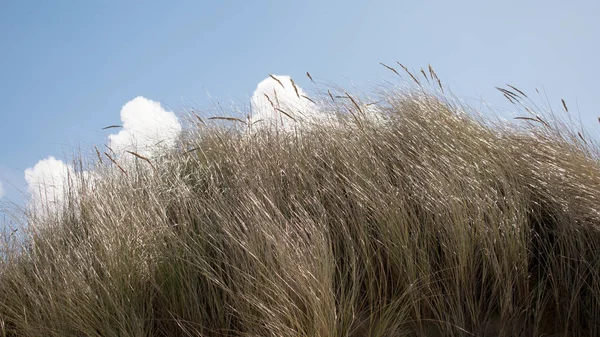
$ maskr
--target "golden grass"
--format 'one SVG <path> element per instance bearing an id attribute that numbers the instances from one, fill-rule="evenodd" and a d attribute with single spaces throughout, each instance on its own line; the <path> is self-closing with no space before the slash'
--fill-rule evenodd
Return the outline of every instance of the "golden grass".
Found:
<path id="1" fill-rule="evenodd" d="M 36 226 L 21 249 L 5 254 L 0 270 L 0 336 L 550 336 L 600 336 L 600 170 L 598 148 L 582 140 L 557 119 L 526 118 L 513 125 L 488 122 L 420 89 L 417 93 L 388 93 L 374 104 L 384 115 L 385 123 L 377 123 L 362 114 L 346 115 L 348 109 L 364 106 L 357 95 L 339 102 L 319 100 L 322 109 L 339 113 L 339 123 L 300 128 L 294 133 L 277 132 L 264 128 L 247 135 L 242 124 L 223 126 L 191 123 L 177 150 L 145 161 L 151 164 L 128 167 L 127 176 L 114 170 L 111 163 L 96 162 L 99 179 L 85 195 L 73 193 L 56 221 L 32 218 Z M 527 97 L 514 87 L 510 99 L 524 101 Z M 430 67 L 431 78 L 440 81 Z"/>

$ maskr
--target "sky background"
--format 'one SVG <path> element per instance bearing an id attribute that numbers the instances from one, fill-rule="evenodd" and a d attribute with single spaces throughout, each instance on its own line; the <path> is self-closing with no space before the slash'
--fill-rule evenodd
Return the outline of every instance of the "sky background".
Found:
<path id="1" fill-rule="evenodd" d="M 529 93 L 544 88 L 551 104 L 559 108 L 561 97 L 566 100 L 573 114 L 579 114 L 590 132 L 597 136 L 599 130 L 597 100 L 600 88 L 600 1 L 301 1 L 139 1 L 53 1 L 1 0 L 0 5 L 0 181 L 4 195 L 0 200 L 22 204 L 27 190 L 24 172 L 49 155 L 64 160 L 80 148 L 87 154 L 93 144 L 105 144 L 110 130 L 101 130 L 104 126 L 121 123 L 119 113 L 124 104 L 139 96 L 160 102 L 165 109 L 180 113 L 190 106 L 210 113 L 215 99 L 227 106 L 235 104 L 242 108 L 248 106 L 257 84 L 270 74 L 289 75 L 307 92 L 313 88 L 305 74 L 308 70 L 317 80 L 368 91 L 383 81 L 396 81 L 395 75 L 378 64 L 401 62 L 413 70 L 431 64 L 447 87 L 457 96 L 476 108 L 486 102 L 503 109 L 509 107 L 495 87 L 509 83 Z"/>

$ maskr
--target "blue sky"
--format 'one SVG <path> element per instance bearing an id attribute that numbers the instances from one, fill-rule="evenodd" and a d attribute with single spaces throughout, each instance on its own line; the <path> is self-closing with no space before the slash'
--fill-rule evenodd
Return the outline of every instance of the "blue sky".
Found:
<path id="1" fill-rule="evenodd" d="M 305 75 L 307 71 L 320 80 L 366 90 L 383 81 L 396 79 L 379 62 L 391 64 L 398 60 L 414 70 L 432 64 L 443 81 L 459 97 L 476 108 L 484 101 L 502 108 L 507 106 L 494 87 L 510 83 L 529 93 L 544 87 L 551 102 L 558 108 L 562 97 L 593 133 L 598 131 L 597 117 L 600 113 L 594 101 L 599 93 L 600 1 L 305 1 L 299 2 L 277 1 L 143 1 L 51 1 L 3 0 L 0 4 L 0 182 L 3 186 L 5 200 L 22 202 L 23 196 L 19 191 L 26 191 L 24 171 L 50 155 L 64 160 L 80 146 L 85 153 L 94 144 L 106 143 L 109 132 L 100 130 L 104 126 L 120 123 L 119 113 L 124 104 L 139 96 L 161 102 L 162 106 L 177 113 L 190 106 L 209 111 L 212 105 L 207 93 L 227 106 L 232 102 L 241 106 L 247 105 L 258 83 L 270 74 L 290 75 L 308 92 L 312 87 Z"/>

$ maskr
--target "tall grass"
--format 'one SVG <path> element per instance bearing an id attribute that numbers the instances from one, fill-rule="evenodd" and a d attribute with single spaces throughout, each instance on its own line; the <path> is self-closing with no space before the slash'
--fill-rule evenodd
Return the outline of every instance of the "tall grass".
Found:
<path id="1" fill-rule="evenodd" d="M 136 163 L 115 169 L 113 162 L 96 163 L 94 184 L 71 184 L 79 188 L 55 217 L 30 218 L 30 234 L 22 248 L 6 255 L 0 270 L 0 336 L 549 336 L 600 336 L 600 170 L 598 148 L 555 120 L 531 117 L 516 124 L 490 123 L 433 94 L 413 91 L 386 93 L 376 105 L 384 122 L 365 117 L 359 97 L 349 99 L 328 97 L 322 108 L 338 115 L 338 121 L 285 132 L 264 128 L 248 134 L 242 124 L 190 124 L 177 149 L 156 158 L 134 158 Z"/>

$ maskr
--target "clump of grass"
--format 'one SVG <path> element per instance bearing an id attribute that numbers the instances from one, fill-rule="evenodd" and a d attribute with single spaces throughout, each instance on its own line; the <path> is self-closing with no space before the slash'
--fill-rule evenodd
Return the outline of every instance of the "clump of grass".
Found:
<path id="1" fill-rule="evenodd" d="M 389 92 L 374 104 L 386 122 L 376 122 L 363 114 L 360 97 L 347 95 L 348 100 L 334 99 L 330 91 L 319 103 L 321 108 L 338 114 L 339 121 L 285 132 L 263 128 L 248 134 L 243 123 L 232 127 L 222 124 L 191 123 L 177 150 L 152 159 L 131 154 L 146 163 L 124 169 L 107 153 L 110 162 L 98 160 L 94 185 L 84 193 L 72 193 L 52 227 L 39 218 L 21 250 L 12 250 L 0 270 L 0 335 L 7 336 L 548 336 L 600 336 L 600 167 L 597 147 L 579 138 L 557 119 L 537 123 L 533 116 L 523 124 L 490 123 L 421 88 L 414 92 Z M 430 67 L 431 78 L 440 80 Z"/>

